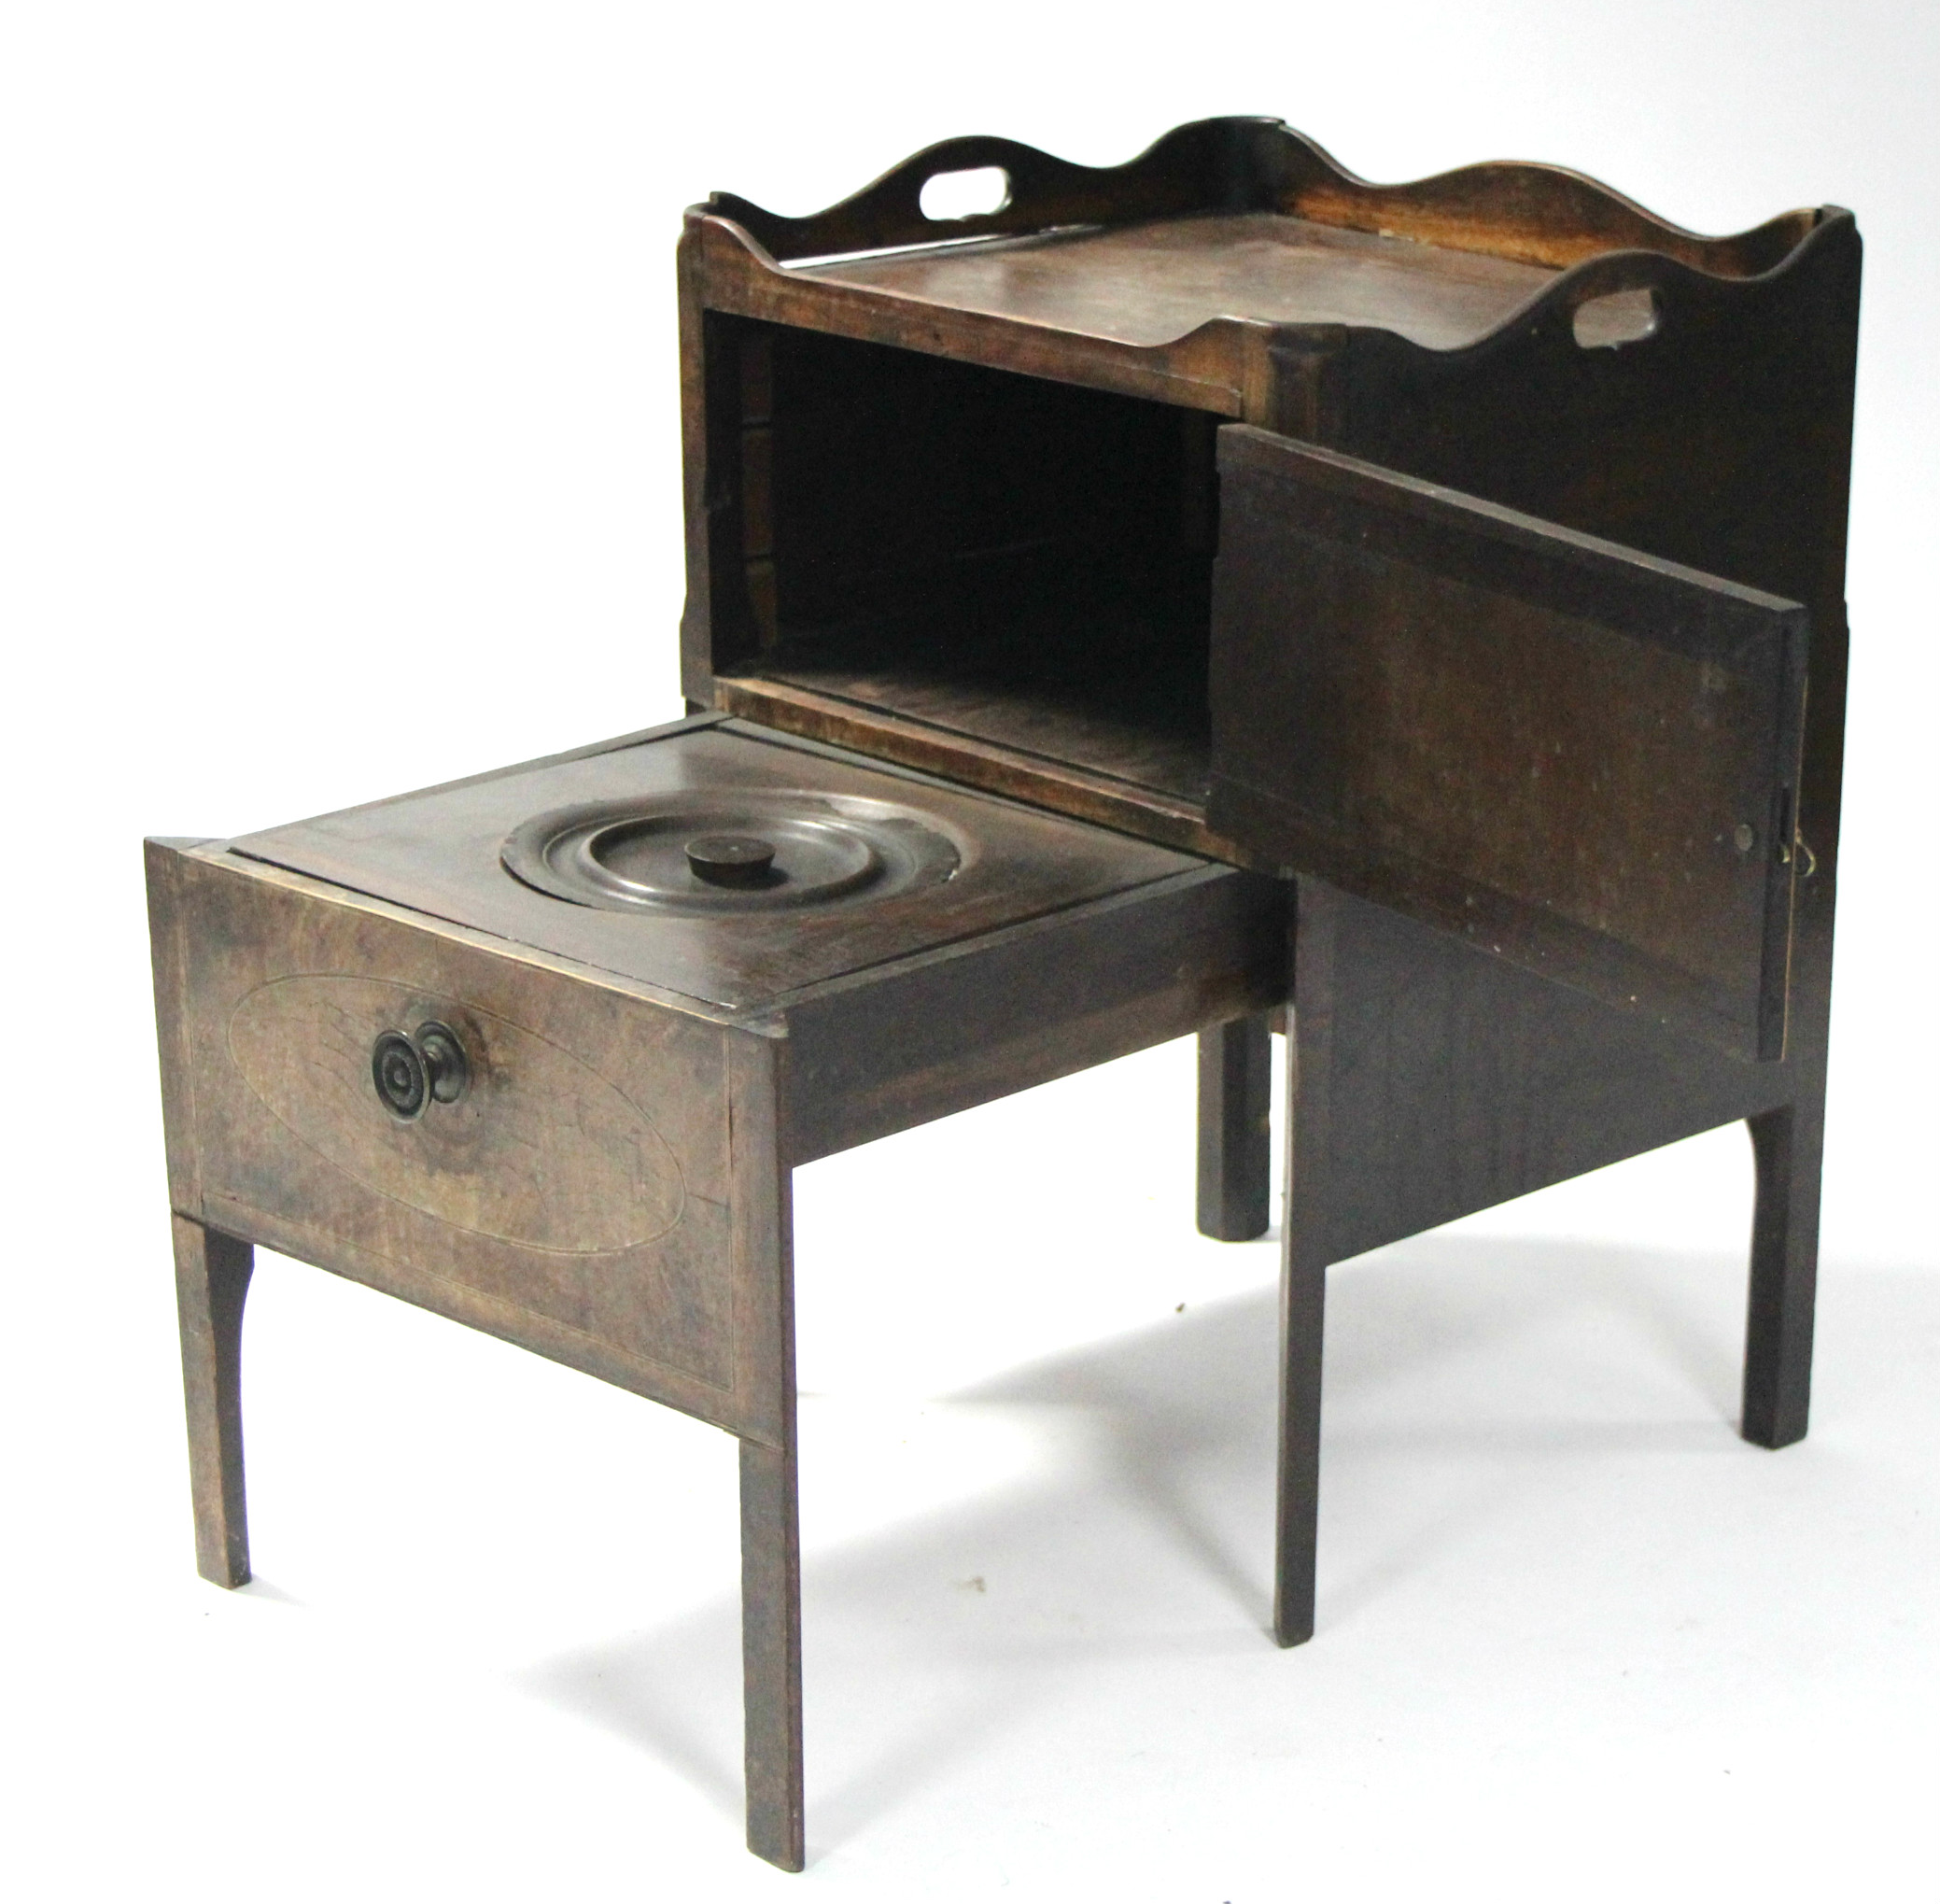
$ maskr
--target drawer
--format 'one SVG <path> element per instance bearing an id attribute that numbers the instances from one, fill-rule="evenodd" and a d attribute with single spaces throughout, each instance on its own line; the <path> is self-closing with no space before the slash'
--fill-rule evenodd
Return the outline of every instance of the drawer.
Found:
<path id="1" fill-rule="evenodd" d="M 485 948 L 375 902 L 221 855 L 162 853 L 157 875 L 185 945 L 178 970 L 181 1054 L 193 1132 L 177 1169 L 176 1206 L 219 1227 L 263 1240 L 714 1418 L 733 1414 L 735 1317 L 728 1231 L 727 1040 L 749 1036 L 536 962 L 510 946 Z M 462 1095 L 405 1120 L 387 1107 L 373 1082 L 373 1050 L 386 1037 L 419 1037 L 429 1023 L 450 1030 L 468 1072 Z"/>
<path id="2" fill-rule="evenodd" d="M 220 845 L 149 847 L 173 1195 L 180 1213 L 394 1292 L 740 1432 L 761 1432 L 780 1311 L 757 1234 L 778 1206 L 777 1183 L 797 1164 L 1275 1003 L 1285 994 L 1285 889 L 1276 881 L 807 745 L 709 720 Z M 707 838 L 765 812 L 780 851 L 770 885 L 640 884 L 664 829 Z M 521 842 L 556 824 L 571 849 L 527 863 Z"/>

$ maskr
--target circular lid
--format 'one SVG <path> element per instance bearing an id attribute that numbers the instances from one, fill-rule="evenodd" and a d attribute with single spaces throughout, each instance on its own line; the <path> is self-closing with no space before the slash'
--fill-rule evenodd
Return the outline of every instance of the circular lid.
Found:
<path id="1" fill-rule="evenodd" d="M 506 869 L 525 883 L 555 897 L 612 910 L 657 910 L 686 913 L 741 912 L 876 900 L 941 882 L 955 873 L 962 856 L 956 842 L 930 819 L 889 802 L 800 792 L 710 788 L 551 811 L 527 821 L 503 842 L 500 857 Z"/>

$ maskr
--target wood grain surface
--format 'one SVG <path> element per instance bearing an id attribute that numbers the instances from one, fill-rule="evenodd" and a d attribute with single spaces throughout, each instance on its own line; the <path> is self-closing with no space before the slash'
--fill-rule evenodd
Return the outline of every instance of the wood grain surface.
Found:
<path id="1" fill-rule="evenodd" d="M 246 1584 L 251 1576 L 246 1513 L 241 1400 L 241 1341 L 245 1304 L 253 1268 L 253 1250 L 248 1243 L 176 1214 L 172 1225 L 197 1567 L 202 1577 L 226 1589 Z"/>
<path id="2" fill-rule="evenodd" d="M 274 829 L 233 842 L 234 851 L 701 1001 L 738 1009 L 767 1008 L 802 986 L 1191 867 L 1192 862 L 1172 851 L 813 749 L 778 744 L 773 736 L 727 725 L 677 731 L 600 754 L 436 789 Z M 945 884 L 877 898 L 864 892 L 856 904 L 722 914 L 601 910 L 539 893 L 506 873 L 499 852 L 510 833 L 538 813 L 592 803 L 680 797 L 700 807 L 721 793 L 808 795 L 879 802 L 913 814 L 958 845 L 960 868 Z"/>
<path id="3" fill-rule="evenodd" d="M 1276 120 L 1224 118 L 1178 128 L 1123 166 L 1088 167 L 980 136 L 932 146 L 827 211 L 789 219 L 723 193 L 689 212 L 679 256 L 688 581 L 681 684 L 700 719 L 217 846 L 149 842 L 152 942 L 199 1568 L 225 1586 L 248 1578 L 240 1411 L 241 1315 L 256 1243 L 310 1261 L 723 1426 L 740 1439 L 748 1844 L 784 1870 L 805 1862 L 791 1167 L 1186 1031 L 1202 1031 L 1201 1225 L 1237 1237 L 1264 1224 L 1265 1012 L 1282 1006 L 1288 1068 L 1273 1629 L 1284 1645 L 1313 1632 L 1326 1271 L 1340 1259 L 1737 1117 L 1750 1121 L 1757 1173 L 1742 1429 L 1770 1447 L 1805 1433 L 1809 1390 L 1848 640 L 1842 594 L 1860 250 L 1851 215 L 1825 206 L 1707 239 L 1561 168 L 1493 162 L 1400 186 L 1369 185 Z M 536 810 L 732 787 L 901 802 L 956 843 L 955 877 L 879 904 L 714 918 L 601 912 L 520 885 L 499 847 Z M 407 1123 L 377 1101 L 372 1043 L 437 1020 L 464 1045 L 471 1089 Z M 1006 175 L 994 210 L 947 221 L 922 210 L 930 179 L 981 165 Z"/>
<path id="4" fill-rule="evenodd" d="M 382 979 L 308 973 L 274 978 L 239 999 L 229 1021 L 228 1048 L 246 1082 L 281 1125 L 361 1187 L 466 1233 L 562 1255 L 604 1255 L 656 1241 L 676 1228 L 684 1217 L 685 1185 L 678 1160 L 645 1110 L 591 1065 L 543 1036 L 465 1001 Z M 373 1113 L 372 1047 L 385 1029 L 414 1029 L 429 1020 L 456 1030 L 474 1072 L 474 1089 L 412 1123 Z"/>
<path id="5" fill-rule="evenodd" d="M 260 1238 L 551 1354 L 576 1342 L 605 1369 L 622 1365 L 629 1385 L 713 1419 L 738 1419 L 733 1346 L 737 1298 L 727 1248 L 728 1137 L 723 1028 L 446 938 L 430 920 L 413 925 L 361 908 L 351 894 L 297 893 L 237 861 L 184 856 L 176 876 L 198 950 L 187 993 L 187 1079 L 201 1175 L 201 1216 L 251 1237 L 259 1215 L 288 1226 Z M 443 1015 L 467 1043 L 474 1078 L 466 1098 L 401 1125 L 381 1104 L 370 1080 L 369 1044 L 378 1031 Z"/>
<path id="6" fill-rule="evenodd" d="M 1272 324 L 1368 324 L 1388 329 L 1428 347 L 1453 350 L 1479 341 L 1544 289 L 1554 273 L 1539 266 L 1422 243 L 1398 234 L 1350 231 L 1265 211 L 1189 218 L 873 256 L 798 268 L 805 279 L 879 289 L 914 302 L 1001 316 L 1068 332 L 1147 347 L 1174 341 L 1214 320 L 1236 316 Z"/>
<path id="7" fill-rule="evenodd" d="M 1260 852 L 1458 933 L 1493 952 L 1673 1023 L 1750 1058 L 1782 1056 L 1807 628 L 1800 605 L 1254 429 L 1221 432 L 1225 530 L 1215 585 L 1213 825 Z"/>
<path id="8" fill-rule="evenodd" d="M 947 952 L 880 967 L 799 995 L 789 1008 L 788 1155 L 800 1164 L 1270 1006 L 1284 994 L 1285 885 L 1230 867 L 1202 865 L 1174 878 L 962 943 Z"/>

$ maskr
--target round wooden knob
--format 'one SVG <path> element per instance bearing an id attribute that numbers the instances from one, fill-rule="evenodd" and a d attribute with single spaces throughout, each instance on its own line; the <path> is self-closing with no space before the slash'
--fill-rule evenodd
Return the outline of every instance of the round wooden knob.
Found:
<path id="1" fill-rule="evenodd" d="M 707 835 L 687 841 L 684 851 L 688 864 L 695 876 L 713 885 L 726 887 L 755 887 L 768 882 L 776 853 L 775 844 L 757 836 L 738 834 Z"/>
<path id="2" fill-rule="evenodd" d="M 412 1122 L 422 1117 L 431 1099 L 431 1080 L 423 1055 L 410 1038 L 394 1030 L 381 1033 L 373 1044 L 372 1054 L 372 1078 L 378 1098 L 395 1118 Z"/>
<path id="3" fill-rule="evenodd" d="M 471 1079 L 471 1065 L 457 1034 L 447 1024 L 429 1021 L 419 1026 L 411 1040 L 423 1060 L 429 1081 L 430 1096 L 439 1104 L 455 1104 L 464 1095 Z"/>
<path id="4" fill-rule="evenodd" d="M 371 1065 L 373 1088 L 387 1111 L 401 1121 L 415 1121 L 423 1117 L 432 1102 L 451 1105 L 463 1096 L 471 1079 L 471 1066 L 456 1033 L 446 1024 L 429 1021 L 410 1036 L 393 1029 L 381 1033 L 373 1043 Z"/>

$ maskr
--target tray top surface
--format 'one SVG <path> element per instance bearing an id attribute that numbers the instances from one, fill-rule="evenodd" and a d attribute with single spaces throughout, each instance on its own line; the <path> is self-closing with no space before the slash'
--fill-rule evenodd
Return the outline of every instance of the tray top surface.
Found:
<path id="1" fill-rule="evenodd" d="M 727 722 L 655 734 L 578 757 L 546 761 L 258 833 L 230 843 L 233 852 L 732 1010 L 760 1008 L 819 982 L 1176 874 L 1204 863 L 1179 853 Z"/>
<path id="2" fill-rule="evenodd" d="M 1484 337 L 1557 275 L 1546 267 L 1330 226 L 1271 212 L 1191 217 L 787 266 L 792 275 L 1016 319 L 1144 347 L 1173 342 L 1214 318 L 1230 317 L 1274 322 L 1334 323 L 1390 330 L 1427 348 L 1456 349 Z"/>

